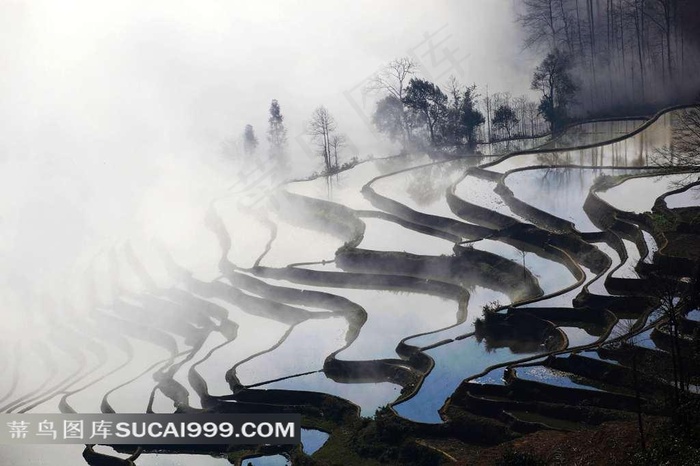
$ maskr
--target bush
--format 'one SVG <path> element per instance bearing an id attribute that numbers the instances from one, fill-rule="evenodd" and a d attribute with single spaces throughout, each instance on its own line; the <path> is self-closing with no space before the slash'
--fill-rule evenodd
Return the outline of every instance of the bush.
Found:
<path id="1" fill-rule="evenodd" d="M 483 315 L 486 316 L 489 314 L 496 312 L 501 306 L 500 302 L 497 300 L 488 303 L 483 306 L 482 309 Z"/>
<path id="2" fill-rule="evenodd" d="M 442 459 L 442 455 L 436 451 L 430 449 L 419 445 L 413 442 L 407 442 L 401 449 L 399 453 L 399 464 L 410 464 L 414 466 L 436 466 L 441 464 Z"/>
<path id="3" fill-rule="evenodd" d="M 502 466 L 543 466 L 547 463 L 542 459 L 530 453 L 523 452 L 519 452 L 512 450 L 507 450 L 503 455 L 499 463 L 498 464 Z"/>

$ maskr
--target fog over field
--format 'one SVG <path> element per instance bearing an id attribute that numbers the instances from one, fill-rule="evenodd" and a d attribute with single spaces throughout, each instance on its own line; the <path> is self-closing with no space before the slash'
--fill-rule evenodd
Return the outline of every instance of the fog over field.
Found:
<path id="1" fill-rule="evenodd" d="M 278 98 L 285 116 L 294 173 L 306 175 L 321 165 L 305 143 L 299 143 L 312 110 L 322 104 L 328 107 L 350 140 L 352 155 L 388 156 L 397 150 L 373 133 L 364 120 L 374 111 L 374 98 L 362 102 L 361 84 L 393 57 L 414 54 L 432 77 L 451 74 L 465 82 L 518 93 L 528 90 L 528 81 L 517 78 L 534 66 L 530 53 L 522 53 L 511 1 L 473 0 L 465 2 L 378 2 L 200 2 L 195 5 L 169 2 L 10 1 L 0 4 L 2 72 L 0 76 L 0 164 L 0 223 L 0 249 L 4 280 L 15 293 L 40 287 L 43 291 L 60 289 L 78 257 L 84 258 L 134 228 L 149 228 L 169 235 L 201 213 L 194 207 L 210 201 L 216 185 L 223 185 L 237 168 L 221 154 L 222 140 L 238 137 L 247 122 L 255 126 L 263 146 L 269 100 Z M 445 47 L 453 50 L 458 64 L 456 68 L 439 55 Z"/>
<path id="2" fill-rule="evenodd" d="M 700 3 L 678 0 L 446 0 L 78 1 L 0 1 L 0 375 L 0 413 L 301 413 L 306 446 L 270 445 L 254 451 L 243 445 L 181 445 L 171 451 L 145 442 L 137 450 L 77 445 L 64 448 L 0 446 L 0 464 L 163 466 L 175 460 L 197 466 L 331 464 L 361 465 L 470 463 L 466 457 L 544 429 L 608 437 L 599 427 L 610 421 L 643 423 L 649 413 L 676 421 L 683 397 L 700 387 L 696 342 L 700 301 L 699 227 L 700 143 Z M 624 438 L 610 437 L 621 446 L 636 442 L 636 424 Z M 668 405 L 672 388 L 678 406 Z"/>

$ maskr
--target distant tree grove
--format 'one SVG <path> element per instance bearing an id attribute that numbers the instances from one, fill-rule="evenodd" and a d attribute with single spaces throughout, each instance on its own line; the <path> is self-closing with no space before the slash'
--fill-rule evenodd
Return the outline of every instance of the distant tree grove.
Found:
<path id="1" fill-rule="evenodd" d="M 671 104 L 673 98 L 687 98 L 684 93 L 697 92 L 698 52 L 700 33 L 696 27 L 700 19 L 700 0 L 522 0 L 520 21 L 526 33 L 525 46 L 568 57 L 577 75 L 582 76 L 579 105 L 583 111 L 601 112 L 643 104 Z"/>
<path id="2" fill-rule="evenodd" d="M 372 120 L 374 126 L 391 140 L 402 144 L 405 149 L 427 147 L 460 153 L 474 152 L 477 143 L 516 138 L 541 136 L 550 130 L 546 114 L 540 111 L 540 104 L 524 96 L 513 98 L 510 93 L 487 94 L 482 98 L 475 85 L 464 85 L 451 76 L 444 89 L 437 84 L 416 76 L 418 70 L 416 64 L 409 58 L 400 58 L 390 62 L 369 81 L 366 92 L 380 94 Z"/>

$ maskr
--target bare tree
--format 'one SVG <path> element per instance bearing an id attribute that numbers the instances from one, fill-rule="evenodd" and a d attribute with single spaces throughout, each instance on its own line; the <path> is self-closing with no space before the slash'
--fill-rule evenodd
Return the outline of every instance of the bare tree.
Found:
<path id="1" fill-rule="evenodd" d="M 331 152 L 333 157 L 334 169 L 337 170 L 339 166 L 339 154 L 347 145 L 347 139 L 345 135 L 341 134 L 332 134 L 330 138 L 330 146 Z"/>
<path id="2" fill-rule="evenodd" d="M 541 133 L 540 124 L 540 113 L 538 107 L 538 103 L 532 101 L 528 101 L 526 105 L 526 113 L 530 128 L 529 130 L 531 136 L 539 135 Z"/>
<path id="3" fill-rule="evenodd" d="M 487 142 L 491 142 L 492 138 L 492 128 L 491 124 L 492 118 L 492 110 L 493 106 L 492 104 L 492 100 L 489 94 L 488 87 L 486 85 L 486 95 L 484 99 L 484 106 L 486 118 L 487 132 L 486 139 Z"/>
<path id="4" fill-rule="evenodd" d="M 564 33 L 564 37 L 563 38 L 567 49 L 570 54 L 574 54 L 574 46 L 573 33 L 571 23 L 573 21 L 566 5 L 565 0 L 557 0 L 558 11 Z"/>
<path id="5" fill-rule="evenodd" d="M 520 96 L 513 99 L 513 108 L 519 121 L 518 133 L 524 136 L 527 134 L 527 130 L 526 126 L 527 120 L 527 106 L 528 100 L 526 96 Z"/>
<path id="6" fill-rule="evenodd" d="M 643 99 L 645 96 L 645 81 L 644 50 L 643 42 L 644 43 L 643 23 L 644 19 L 643 12 L 643 6 L 644 0 L 628 0 L 625 6 L 628 11 L 627 15 L 632 18 L 631 24 L 634 26 L 634 34 L 636 39 L 635 43 L 637 48 L 637 57 L 640 75 L 641 93 Z"/>
<path id="7" fill-rule="evenodd" d="M 364 91 L 368 93 L 377 93 L 382 94 L 392 102 L 397 102 L 393 106 L 395 111 L 397 109 L 401 110 L 400 115 L 404 143 L 410 142 L 411 136 L 411 127 L 402 106 L 409 80 L 415 75 L 418 67 L 414 60 L 408 57 L 396 58 L 390 62 L 380 71 L 373 76 L 365 87 Z"/>
<path id="8" fill-rule="evenodd" d="M 337 127 L 335 120 L 328 110 L 324 106 L 320 106 L 313 111 L 311 120 L 307 124 L 307 133 L 311 138 L 312 142 L 318 147 L 318 154 L 324 159 L 324 166 L 326 173 L 331 173 L 333 168 L 332 158 L 333 154 L 331 142 Z"/>
<path id="9" fill-rule="evenodd" d="M 523 0 L 525 11 L 519 18 L 519 20 L 527 32 L 527 37 L 525 43 L 526 47 L 539 46 L 543 46 L 550 50 L 559 47 L 559 33 L 561 28 L 560 23 L 559 12 L 557 9 L 556 0 Z"/>
<path id="10" fill-rule="evenodd" d="M 672 136 L 670 146 L 662 148 L 657 150 L 657 156 L 654 160 L 655 164 L 662 167 L 675 168 L 696 168 L 700 167 L 700 108 L 696 107 L 677 111 L 674 116 Z"/>
<path id="11" fill-rule="evenodd" d="M 414 76 L 417 70 L 417 65 L 410 57 L 402 57 L 391 61 L 381 71 L 374 75 L 366 86 L 365 90 L 369 92 L 379 92 L 394 96 L 399 100 L 403 100 L 405 89 L 411 77 Z"/>
<path id="12" fill-rule="evenodd" d="M 663 36 L 662 43 L 665 43 L 665 61 L 667 68 L 669 78 L 673 78 L 672 53 L 672 43 L 671 36 L 673 32 L 674 24 L 674 18 L 676 15 L 676 0 L 654 0 L 652 3 L 652 8 L 649 9 L 648 16 L 659 29 Z"/>

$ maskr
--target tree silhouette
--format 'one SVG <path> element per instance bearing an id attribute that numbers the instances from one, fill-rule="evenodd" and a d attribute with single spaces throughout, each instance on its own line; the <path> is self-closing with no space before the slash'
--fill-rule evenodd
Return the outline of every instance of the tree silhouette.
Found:
<path id="1" fill-rule="evenodd" d="M 507 105 L 501 105 L 496 110 L 494 114 L 493 124 L 495 128 L 506 131 L 508 139 L 511 139 L 512 135 L 512 130 L 515 128 L 519 121 L 513 109 Z"/>
<path id="2" fill-rule="evenodd" d="M 328 110 L 323 105 L 314 110 L 311 121 L 307 124 L 307 133 L 311 138 L 313 143 L 317 146 L 319 155 L 323 157 L 325 170 L 328 174 L 332 173 L 334 167 L 333 160 L 334 151 L 333 150 L 333 139 L 337 126 L 335 120 Z"/>
<path id="3" fill-rule="evenodd" d="M 577 88 L 570 74 L 571 66 L 571 61 L 568 55 L 557 49 L 550 53 L 546 57 L 536 69 L 531 84 L 531 88 L 542 92 L 539 108 L 540 112 L 549 123 L 553 131 L 561 128 L 568 118 L 567 111 L 569 105 L 572 101 Z"/>
<path id="4" fill-rule="evenodd" d="M 413 111 L 427 127 L 431 144 L 436 147 L 441 141 L 441 137 L 440 130 L 447 114 L 447 106 L 448 98 L 437 85 L 428 81 L 420 79 L 412 78 L 406 90 L 406 94 L 403 100 L 407 107 Z"/>
<path id="5" fill-rule="evenodd" d="M 286 161 L 287 131 L 284 125 L 284 118 L 281 112 L 280 106 L 277 100 L 273 99 L 270 106 L 269 111 L 270 116 L 268 120 L 269 124 L 267 135 L 267 139 L 269 143 L 269 153 L 270 159 L 282 165 L 286 165 Z"/>
<path id="6" fill-rule="evenodd" d="M 252 125 L 249 124 L 245 126 L 243 137 L 244 151 L 247 156 L 254 155 L 255 152 L 259 143 L 259 142 L 255 134 L 254 129 Z"/>

